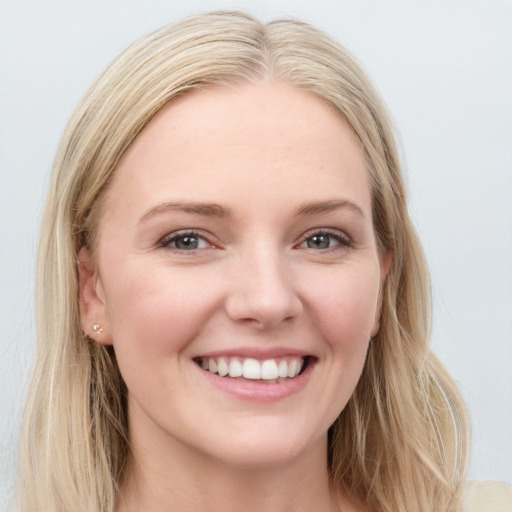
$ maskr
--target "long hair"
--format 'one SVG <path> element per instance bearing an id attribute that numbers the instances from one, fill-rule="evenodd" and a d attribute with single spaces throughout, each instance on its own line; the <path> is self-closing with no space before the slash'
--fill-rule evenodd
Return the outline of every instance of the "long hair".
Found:
<path id="1" fill-rule="evenodd" d="M 383 290 L 380 329 L 370 346 L 364 370 L 352 398 L 329 431 L 329 464 L 333 492 L 344 492 L 378 512 L 458 512 L 467 463 L 468 439 L 466 412 L 453 382 L 429 348 L 430 306 L 429 278 L 421 249 L 408 214 L 404 184 L 392 130 L 382 102 L 357 63 L 346 50 L 322 32 L 300 21 L 280 20 L 264 25 L 242 12 L 218 12 L 196 16 L 154 32 L 132 45 L 97 79 L 73 114 L 57 154 L 42 227 L 37 270 L 37 308 L 38 346 L 37 361 L 28 396 L 21 440 L 19 491 L 19 507 L 26 512 L 114 512 L 119 483 L 129 450 L 127 439 L 126 391 L 113 351 L 86 338 L 80 328 L 77 256 L 83 246 L 94 252 L 102 201 L 124 150 L 162 107 L 188 91 L 219 85 L 230 86 L 267 77 L 311 92 L 331 106 L 349 125 L 364 149 L 371 189 L 375 235 L 380 249 L 393 251 L 393 263 Z"/>

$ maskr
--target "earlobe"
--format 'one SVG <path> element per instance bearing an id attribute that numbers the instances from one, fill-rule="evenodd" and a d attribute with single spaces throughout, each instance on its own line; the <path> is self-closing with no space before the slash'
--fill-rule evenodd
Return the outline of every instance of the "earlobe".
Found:
<path id="1" fill-rule="evenodd" d="M 101 280 L 94 269 L 88 250 L 86 248 L 82 248 L 79 253 L 78 258 L 79 296 L 80 315 L 82 331 L 90 338 L 98 343 L 105 345 L 112 345 L 112 340 L 109 325 L 105 296 Z"/>

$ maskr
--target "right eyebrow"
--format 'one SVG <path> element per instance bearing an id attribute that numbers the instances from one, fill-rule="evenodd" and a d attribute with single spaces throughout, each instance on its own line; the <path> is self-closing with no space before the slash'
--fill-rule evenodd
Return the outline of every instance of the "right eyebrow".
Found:
<path id="1" fill-rule="evenodd" d="M 191 202 L 179 201 L 169 202 L 163 203 L 152 208 L 142 215 L 138 222 L 141 223 L 145 222 L 150 218 L 156 215 L 172 211 L 181 211 L 187 213 L 191 213 L 204 216 L 213 217 L 228 217 L 230 214 L 230 210 L 216 203 Z"/>

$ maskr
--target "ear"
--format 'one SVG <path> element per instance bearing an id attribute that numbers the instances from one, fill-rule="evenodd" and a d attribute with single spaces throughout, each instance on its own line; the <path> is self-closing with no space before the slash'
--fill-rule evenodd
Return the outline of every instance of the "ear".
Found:
<path id="1" fill-rule="evenodd" d="M 90 338 L 98 343 L 105 345 L 112 345 L 112 340 L 104 291 L 100 278 L 95 271 L 88 251 L 84 247 L 79 251 L 78 260 L 79 282 L 79 297 L 80 315 L 82 331 Z"/>
<path id="2" fill-rule="evenodd" d="M 393 250 L 388 250 L 381 258 L 381 278 L 379 294 L 374 324 L 371 333 L 372 338 L 378 333 L 380 325 L 380 320 L 382 308 L 383 300 L 383 293 L 385 282 L 390 270 L 393 258 Z"/>

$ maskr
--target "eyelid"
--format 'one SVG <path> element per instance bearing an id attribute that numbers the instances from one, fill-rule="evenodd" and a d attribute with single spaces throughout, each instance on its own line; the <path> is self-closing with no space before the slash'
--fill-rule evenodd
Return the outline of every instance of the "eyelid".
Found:
<path id="1" fill-rule="evenodd" d="M 339 229 L 331 228 L 315 228 L 308 231 L 302 235 L 297 247 L 299 247 L 303 244 L 310 238 L 314 236 L 322 235 L 326 235 L 331 236 L 337 240 L 342 248 L 346 248 L 353 247 L 353 241 L 351 237 L 345 232 Z M 324 249 L 324 251 L 334 250 L 338 247 L 334 247 L 332 248 Z"/>
<path id="2" fill-rule="evenodd" d="M 217 245 L 210 240 L 210 236 L 207 235 L 201 230 L 191 228 L 189 229 L 182 229 L 170 232 L 162 237 L 157 243 L 158 247 L 169 249 L 181 253 L 188 252 L 192 253 L 198 250 L 203 250 L 207 248 L 200 248 L 193 250 L 187 251 L 174 247 L 170 246 L 172 242 L 182 237 L 191 236 L 199 239 L 204 241 L 208 244 L 208 248 L 217 248 Z"/>
<path id="3" fill-rule="evenodd" d="M 188 252 L 192 253 L 199 250 L 203 250 L 209 248 L 220 248 L 218 243 L 212 242 L 213 235 L 204 232 L 203 230 L 191 228 L 186 228 L 170 232 L 159 239 L 157 243 L 158 247 L 172 250 L 179 253 L 183 253 Z M 295 247 L 299 248 L 303 244 L 310 238 L 314 236 L 323 235 L 331 236 L 338 241 L 339 245 L 326 249 L 322 251 L 336 250 L 338 248 L 347 248 L 353 246 L 353 242 L 350 236 L 345 232 L 339 229 L 333 228 L 313 228 L 304 233 Z M 199 248 L 188 251 L 174 247 L 170 247 L 172 242 L 182 237 L 188 236 L 195 237 L 207 243 L 208 247 Z"/>

